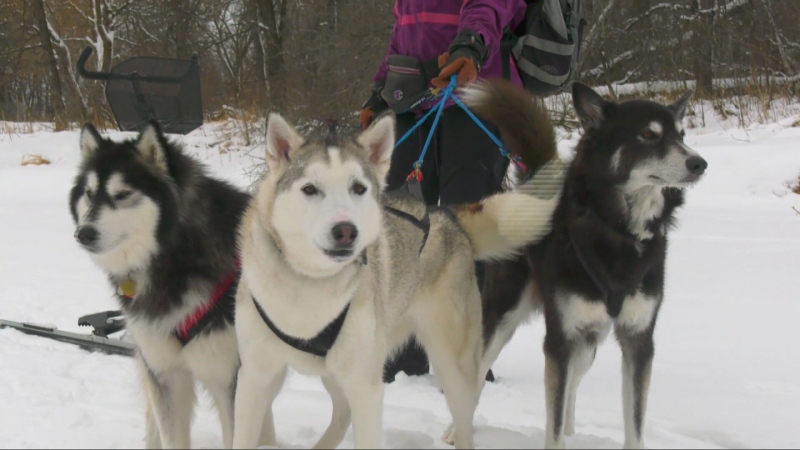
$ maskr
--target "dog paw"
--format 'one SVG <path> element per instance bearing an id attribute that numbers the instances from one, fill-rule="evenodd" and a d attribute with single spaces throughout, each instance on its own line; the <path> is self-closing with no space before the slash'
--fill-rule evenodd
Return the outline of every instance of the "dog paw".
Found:
<path id="1" fill-rule="evenodd" d="M 442 439 L 447 445 L 454 446 L 455 442 L 455 435 L 454 424 L 451 423 L 445 431 L 442 436 Z"/>

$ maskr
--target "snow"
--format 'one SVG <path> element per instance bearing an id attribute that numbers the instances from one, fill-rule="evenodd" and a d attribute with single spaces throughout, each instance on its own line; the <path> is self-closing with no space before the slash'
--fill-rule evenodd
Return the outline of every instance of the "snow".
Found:
<path id="1" fill-rule="evenodd" d="M 710 162 L 707 177 L 687 194 L 687 205 L 678 213 L 679 228 L 672 234 L 668 260 L 666 294 L 656 331 L 656 354 L 646 422 L 645 443 L 652 448 L 796 448 L 800 443 L 800 359 L 797 354 L 800 280 L 797 272 L 800 241 L 800 198 L 787 187 L 800 176 L 800 113 L 787 107 L 783 116 L 764 124 L 753 123 L 743 129 L 709 114 L 704 128 L 688 128 L 686 142 Z M 46 124 L 24 125 L 0 123 L 0 299 L 0 317 L 9 320 L 56 324 L 62 331 L 89 332 L 76 324 L 78 316 L 117 308 L 104 276 L 75 243 L 67 203 L 68 192 L 79 162 L 78 130 L 53 133 Z M 88 353 L 74 345 L 0 329 L 0 448 L 131 448 L 144 446 L 143 400 L 131 358 Z M 476 445 L 480 448 L 540 448 L 544 443 L 543 324 L 540 317 L 519 330 L 494 367 L 499 382 L 487 384 L 476 414 Z M 596 362 L 580 386 L 577 405 L 577 435 L 566 439 L 568 448 L 620 448 L 624 441 L 619 350 L 612 336 L 599 349 Z M 385 390 L 384 443 L 389 448 L 447 448 L 439 438 L 451 419 L 434 376 L 400 377 Z M 318 380 L 292 373 L 275 404 L 276 428 L 281 447 L 307 448 L 319 437 L 329 421 L 330 401 Z M 216 174 L 244 187 L 251 183 L 250 167 L 261 162 L 257 144 L 249 155 L 238 145 L 218 145 L 231 130 L 229 124 L 213 123 L 179 139 Z M 191 433 L 195 448 L 221 448 L 220 426 L 206 396 L 202 396 Z M 36 153 L 48 159 L 51 165 L 20 166 L 23 157 Z M 561 134 L 560 151 L 568 156 L 578 136 Z M 353 448 L 351 430 L 340 448 Z M 110 132 L 116 139 L 126 133 Z"/>

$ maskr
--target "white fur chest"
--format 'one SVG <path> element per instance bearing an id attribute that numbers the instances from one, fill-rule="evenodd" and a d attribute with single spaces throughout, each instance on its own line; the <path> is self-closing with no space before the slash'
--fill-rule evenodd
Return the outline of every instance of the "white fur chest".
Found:
<path id="1" fill-rule="evenodd" d="M 638 333 L 648 328 L 652 322 L 659 302 L 657 298 L 651 297 L 638 291 L 633 295 L 627 296 L 624 300 L 620 314 L 614 320 L 608 315 L 605 302 L 595 301 L 590 302 L 578 295 L 570 294 L 557 294 L 558 309 L 561 318 L 563 332 L 570 339 L 585 337 L 590 334 L 595 334 L 600 342 L 604 339 L 613 323 L 617 328 L 623 329 L 627 332 Z"/>
<path id="2" fill-rule="evenodd" d="M 628 210 L 628 228 L 638 239 L 644 240 L 653 238 L 653 233 L 647 229 L 647 224 L 654 219 L 659 218 L 663 212 L 665 204 L 665 200 L 660 187 L 650 186 L 623 192 L 623 199 Z"/>
<path id="3" fill-rule="evenodd" d="M 293 337 L 304 339 L 313 338 L 341 313 L 344 308 L 352 299 L 358 284 L 359 265 L 352 264 L 333 276 L 322 278 L 312 278 L 295 272 L 277 253 L 269 252 L 267 248 L 262 247 L 244 251 L 242 257 L 243 269 L 242 276 L 256 299 L 271 321 L 283 332 Z M 251 257 L 259 261 L 248 261 Z"/>

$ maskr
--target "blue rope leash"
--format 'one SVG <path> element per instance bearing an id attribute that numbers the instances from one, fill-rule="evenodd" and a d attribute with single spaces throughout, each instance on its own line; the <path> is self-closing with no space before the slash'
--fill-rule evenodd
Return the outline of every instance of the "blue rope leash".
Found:
<path id="1" fill-rule="evenodd" d="M 396 148 L 412 134 L 429 116 L 436 112 L 437 108 L 434 107 L 429 110 L 422 118 L 417 121 L 415 125 L 396 141 L 395 148 Z M 432 97 L 435 98 L 437 97 Z"/>
<path id="2" fill-rule="evenodd" d="M 422 150 L 419 159 L 415 162 L 413 167 L 416 169 L 420 168 L 422 164 L 426 153 L 439 121 L 447 99 L 452 96 L 452 92 L 455 87 L 456 77 L 454 74 L 451 78 L 451 82 L 445 90 L 441 98 L 435 108 L 431 108 L 437 110 L 432 126 Z"/>
<path id="3" fill-rule="evenodd" d="M 518 155 L 512 155 L 497 137 L 467 108 L 457 96 L 451 95 L 456 104 L 462 108 L 467 114 L 488 136 L 499 148 L 502 156 L 507 157 L 519 167 L 527 172 L 527 168 Z"/>
<path id="4" fill-rule="evenodd" d="M 455 90 L 457 77 L 456 75 L 452 75 L 450 79 L 450 84 L 444 89 L 438 91 L 432 99 L 440 98 L 440 100 L 424 115 L 402 136 L 395 142 L 395 149 L 403 142 L 430 116 L 435 113 L 434 120 L 418 160 L 413 163 L 413 171 L 408 175 L 408 180 L 415 178 L 419 181 L 422 181 L 422 176 L 421 167 L 446 102 L 448 98 L 452 98 L 457 105 L 464 110 L 467 114 L 488 136 L 499 148 L 500 152 L 503 157 L 507 157 L 514 163 L 523 170 L 528 171 L 526 166 L 518 155 L 512 155 L 501 142 L 463 103 L 453 92 Z"/>

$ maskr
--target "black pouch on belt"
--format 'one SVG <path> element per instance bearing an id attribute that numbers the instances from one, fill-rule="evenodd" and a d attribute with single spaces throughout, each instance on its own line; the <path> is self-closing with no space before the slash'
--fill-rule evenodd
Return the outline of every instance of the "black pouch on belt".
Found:
<path id="1" fill-rule="evenodd" d="M 381 92 L 381 96 L 390 107 L 404 100 L 420 94 L 428 88 L 428 83 L 439 73 L 438 64 L 436 58 L 424 62 L 414 56 L 390 55 L 388 59 L 388 70 L 384 86 Z"/>

